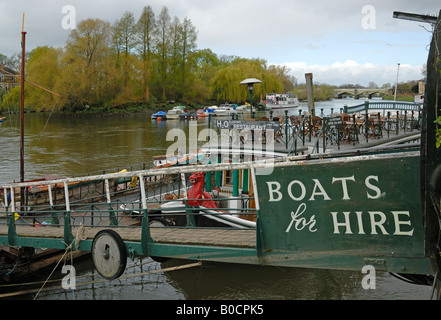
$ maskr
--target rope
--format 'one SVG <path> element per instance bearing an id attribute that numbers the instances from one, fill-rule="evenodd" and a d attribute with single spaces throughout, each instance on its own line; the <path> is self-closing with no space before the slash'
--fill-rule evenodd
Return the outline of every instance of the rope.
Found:
<path id="1" fill-rule="evenodd" d="M 79 245 L 80 241 L 86 240 L 87 238 L 86 228 L 83 226 L 82 222 L 80 222 L 80 226 L 78 229 L 76 233 L 76 237 L 74 239 L 75 245 L 75 249 L 78 250 Z"/>
<path id="2" fill-rule="evenodd" d="M 58 262 L 46 280 L 38 291 L 36 295 L 33 300 L 36 300 L 39 294 L 42 290 L 54 272 L 57 268 L 60 263 L 66 255 L 71 248 L 71 245 L 69 245 L 65 250 L 65 251 L 63 255 Z"/>
<path id="3" fill-rule="evenodd" d="M 55 102 L 50 113 L 48 119 L 47 119 L 43 129 L 40 134 L 38 141 L 37 140 L 36 146 L 38 146 L 42 137 L 45 132 L 46 128 L 51 117 L 55 107 Z"/>
<path id="4" fill-rule="evenodd" d="M 65 251 L 63 255 L 59 260 L 46 280 L 38 291 L 33 300 L 36 300 L 39 294 L 42 290 L 51 277 L 52 275 L 58 267 L 61 261 L 66 257 L 67 253 L 72 251 L 72 245 L 75 244 L 75 250 L 78 250 L 79 242 L 82 240 L 86 240 L 87 238 L 86 231 L 82 223 L 80 223 L 80 227 L 78 229 L 76 233 L 76 237 L 73 239 L 72 243 L 68 245 L 65 243 L 66 247 Z M 71 254 L 71 265 L 73 265 L 73 258 Z"/>

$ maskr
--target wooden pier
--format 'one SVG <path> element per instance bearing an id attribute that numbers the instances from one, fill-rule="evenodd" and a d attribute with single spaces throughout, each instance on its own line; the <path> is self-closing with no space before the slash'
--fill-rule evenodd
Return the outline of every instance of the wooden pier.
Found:
<path id="1" fill-rule="evenodd" d="M 150 228 L 150 233 L 152 238 L 156 243 L 182 245 L 215 246 L 226 247 L 249 248 L 255 248 L 256 242 L 256 230 L 220 229 L 198 229 L 171 227 L 165 227 L 163 228 Z M 141 227 L 84 227 L 81 232 L 84 236 L 83 240 L 93 240 L 97 233 L 104 230 L 112 230 L 118 233 L 121 237 L 123 241 L 134 242 L 141 242 L 142 232 Z M 49 226 L 41 227 L 37 227 L 22 225 L 18 225 L 16 228 L 17 237 L 30 238 L 53 239 L 64 239 L 64 229 L 59 227 L 53 227 Z M 5 225 L 0 225 L 0 235 L 4 236 L 8 236 L 8 227 Z M 81 228 L 73 226 L 72 233 L 75 236 Z"/>

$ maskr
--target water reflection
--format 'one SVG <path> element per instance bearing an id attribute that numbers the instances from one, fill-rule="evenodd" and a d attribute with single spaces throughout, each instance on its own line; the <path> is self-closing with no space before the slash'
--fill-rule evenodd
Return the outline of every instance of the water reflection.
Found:
<path id="1" fill-rule="evenodd" d="M 405 299 L 429 299 L 431 294 L 431 287 L 411 285 L 396 279 L 386 273 L 378 273 L 375 290 L 364 290 L 361 285 L 364 274 L 360 272 L 296 268 L 265 267 L 234 264 L 212 263 L 204 263 L 202 267 L 198 267 L 162 273 L 161 269 L 179 265 L 184 265 L 193 261 L 172 260 L 160 264 L 147 258 L 140 260 L 128 261 L 128 267 L 123 277 L 148 272 L 153 273 L 126 279 L 118 279 L 111 281 L 105 281 L 94 271 L 91 263 L 87 260 L 75 263 L 79 285 L 75 291 L 60 289 L 39 293 L 38 300 L 192 300 L 382 300 Z M 33 299 L 34 295 L 17 297 L 21 299 Z M 60 279 L 64 276 L 59 273 L 52 276 Z"/>

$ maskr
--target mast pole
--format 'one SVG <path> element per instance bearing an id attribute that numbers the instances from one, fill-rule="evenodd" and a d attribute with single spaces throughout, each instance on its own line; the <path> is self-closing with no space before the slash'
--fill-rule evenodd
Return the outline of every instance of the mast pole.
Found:
<path id="1" fill-rule="evenodd" d="M 25 74 L 25 48 L 26 32 L 23 31 L 24 25 L 24 15 L 23 13 L 22 36 L 22 53 L 21 76 L 21 90 L 20 113 L 20 182 L 24 182 L 24 96 Z M 23 188 L 20 190 L 21 194 L 21 205 L 24 206 L 24 190 Z"/>

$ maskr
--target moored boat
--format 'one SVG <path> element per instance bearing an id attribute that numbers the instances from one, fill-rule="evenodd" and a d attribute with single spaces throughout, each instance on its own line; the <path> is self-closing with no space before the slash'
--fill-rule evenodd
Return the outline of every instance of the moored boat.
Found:
<path id="1" fill-rule="evenodd" d="M 236 114 L 236 105 L 227 103 L 220 105 L 215 111 L 214 109 L 214 114 L 217 116 L 229 116 L 233 114 Z"/>
<path id="2" fill-rule="evenodd" d="M 167 116 L 166 112 L 162 111 L 159 111 L 155 113 L 151 116 L 151 119 L 161 119 L 165 120 L 167 117 Z"/>
<path id="3" fill-rule="evenodd" d="M 204 111 L 204 113 L 207 117 L 210 114 L 214 115 L 215 112 L 218 108 L 219 107 L 214 105 L 212 106 L 208 106 L 203 109 Z"/>
<path id="4" fill-rule="evenodd" d="M 297 95 L 290 93 L 282 94 L 270 93 L 266 95 L 266 101 L 262 101 L 266 104 L 266 108 L 271 109 L 297 108 L 299 105 L 299 103 Z"/>
<path id="5" fill-rule="evenodd" d="M 175 107 L 167 112 L 166 116 L 168 120 L 173 120 L 180 119 L 180 115 L 187 113 L 184 107 L 178 106 L 179 107 Z"/>
<path id="6" fill-rule="evenodd" d="M 192 113 L 184 112 L 184 113 L 179 115 L 179 119 L 183 120 L 187 120 L 196 119 L 198 118 L 198 115 L 196 113 Z"/>
<path id="7" fill-rule="evenodd" d="M 207 114 L 206 114 L 204 109 L 198 109 L 196 113 L 198 117 L 206 117 L 209 115 Z"/>

